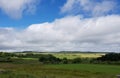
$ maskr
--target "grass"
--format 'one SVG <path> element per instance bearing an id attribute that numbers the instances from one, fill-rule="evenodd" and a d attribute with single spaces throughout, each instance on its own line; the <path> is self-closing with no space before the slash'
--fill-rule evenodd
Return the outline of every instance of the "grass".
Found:
<path id="1" fill-rule="evenodd" d="M 14 62 L 4 63 L 0 63 L 0 78 L 116 78 L 116 75 L 120 74 L 120 66 L 114 65 L 91 64 L 41 64 L 38 60 L 37 58 L 11 58 L 15 61 Z M 53 53 L 51 54 L 59 58 L 63 58 L 65 57 L 69 59 L 72 59 L 77 57 L 88 58 L 95 58 L 105 54 L 99 53 L 91 53 L 93 54 L 89 53 Z"/>
<path id="2" fill-rule="evenodd" d="M 54 53 L 51 55 L 55 55 L 53 56 L 60 58 L 64 58 L 73 59 L 77 57 L 84 58 L 95 58 L 100 57 L 105 54 L 101 53 Z"/>
<path id="3" fill-rule="evenodd" d="M 50 65 L 45 65 L 41 64 L 38 62 L 34 60 L 34 62 L 32 61 L 28 61 L 27 59 L 26 64 L 24 59 L 24 62 L 18 63 L 0 63 L 0 78 L 103 78 L 101 77 L 106 78 L 116 78 L 116 75 L 120 74 L 120 66 L 112 65 L 105 65 L 89 64 L 62 64 L 56 65 L 58 64 Z M 31 63 L 32 62 L 34 63 Z"/>
<path id="4" fill-rule="evenodd" d="M 50 65 L 48 66 L 52 68 L 53 66 L 53 68 L 64 69 L 72 70 L 85 71 L 94 73 L 99 72 L 100 73 L 113 74 L 120 74 L 120 66 L 112 65 L 106 65 L 92 64 L 63 64 L 59 65 Z"/>
<path id="5" fill-rule="evenodd" d="M 94 58 L 101 57 L 101 56 L 106 54 L 104 53 L 34 53 L 33 51 L 33 54 L 51 54 L 56 57 L 58 58 L 62 58 L 73 59 L 78 57 L 83 58 Z M 15 53 L 19 55 L 20 54 L 26 55 L 25 54 L 27 53 Z"/>

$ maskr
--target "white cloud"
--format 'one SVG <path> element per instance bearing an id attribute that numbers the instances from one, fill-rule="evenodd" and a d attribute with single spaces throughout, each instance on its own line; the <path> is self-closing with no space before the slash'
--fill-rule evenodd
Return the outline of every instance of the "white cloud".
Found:
<path id="1" fill-rule="evenodd" d="M 114 7 L 115 9 L 116 3 L 112 1 L 104 1 L 101 3 L 97 3 L 97 4 L 94 8 L 92 14 L 93 15 L 98 16 L 99 15 L 106 14 L 110 11 L 113 11 Z"/>
<path id="2" fill-rule="evenodd" d="M 0 42 L 1 42 L 0 46 L 0 50 L 11 50 L 18 51 L 25 50 L 44 51 L 56 51 L 71 50 L 90 51 L 119 51 L 120 42 L 120 30 L 119 32 L 120 26 L 120 16 L 118 15 L 108 15 L 110 16 L 106 16 L 95 18 L 83 18 L 80 16 L 68 16 L 60 19 L 56 19 L 56 20 L 50 23 L 46 22 L 47 23 L 35 24 L 31 25 L 27 28 L 21 31 L 17 32 L 16 31 L 15 29 L 11 28 L 1 28 L 0 31 Z"/>
<path id="3" fill-rule="evenodd" d="M 96 0 L 67 0 L 67 1 L 61 9 L 61 12 L 64 13 L 81 13 L 79 14 L 84 13 L 85 15 L 85 13 L 89 14 L 93 16 L 98 16 L 105 15 L 111 11 L 113 11 L 113 10 L 117 5 L 116 1 L 112 0 L 104 0 L 96 2 Z"/>
<path id="4" fill-rule="evenodd" d="M 24 12 L 26 11 L 27 12 L 34 13 L 36 8 L 36 4 L 38 0 L 0 0 L 0 9 L 5 13 L 12 18 L 16 19 L 21 18 Z"/>

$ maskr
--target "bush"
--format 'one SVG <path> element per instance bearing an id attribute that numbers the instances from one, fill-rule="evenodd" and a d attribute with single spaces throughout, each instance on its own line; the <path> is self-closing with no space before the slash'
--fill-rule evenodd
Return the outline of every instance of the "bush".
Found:
<path id="1" fill-rule="evenodd" d="M 72 61 L 73 64 L 80 63 L 81 63 L 81 58 L 74 58 Z"/>
<path id="2" fill-rule="evenodd" d="M 58 58 L 57 58 L 54 56 L 50 54 L 46 55 L 41 55 L 39 58 L 39 60 L 40 62 L 46 64 L 44 63 L 55 64 L 60 63 L 61 60 Z"/>
<path id="3" fill-rule="evenodd" d="M 101 57 L 97 58 L 97 60 L 104 61 L 120 61 L 120 53 L 109 53 Z"/>
<path id="4" fill-rule="evenodd" d="M 12 62 L 12 59 L 9 57 L 0 57 L 0 62 Z"/>
<path id="5" fill-rule="evenodd" d="M 68 64 L 68 59 L 67 58 L 63 58 L 61 62 L 63 64 Z"/>

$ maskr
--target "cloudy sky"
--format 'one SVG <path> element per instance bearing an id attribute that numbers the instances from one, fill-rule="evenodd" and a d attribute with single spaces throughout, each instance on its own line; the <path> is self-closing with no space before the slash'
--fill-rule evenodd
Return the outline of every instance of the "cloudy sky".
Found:
<path id="1" fill-rule="evenodd" d="M 116 52 L 120 52 L 120 0 L 0 0 L 0 51 L 96 51 L 103 52 L 101 51 Z"/>

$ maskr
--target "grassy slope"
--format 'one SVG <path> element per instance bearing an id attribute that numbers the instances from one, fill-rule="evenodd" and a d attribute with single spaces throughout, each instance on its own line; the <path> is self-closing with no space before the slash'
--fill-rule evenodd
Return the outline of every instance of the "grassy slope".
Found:
<path id="1" fill-rule="evenodd" d="M 106 54 L 104 53 L 34 53 L 33 51 L 33 54 L 51 54 L 56 57 L 60 58 L 64 58 L 65 57 L 69 59 L 72 59 L 77 57 L 86 58 L 94 58 L 101 57 L 101 56 Z M 20 54 L 24 54 L 25 55 L 27 53 L 15 53 L 19 55 Z"/>
<path id="2" fill-rule="evenodd" d="M 72 59 L 77 57 L 84 58 L 93 58 L 102 57 L 100 56 L 105 54 L 100 53 L 102 54 L 96 53 L 64 53 L 66 54 L 62 53 L 60 53 L 56 54 L 58 53 L 54 54 L 53 55 L 59 58 L 64 58 L 65 57 L 69 59 Z"/>

